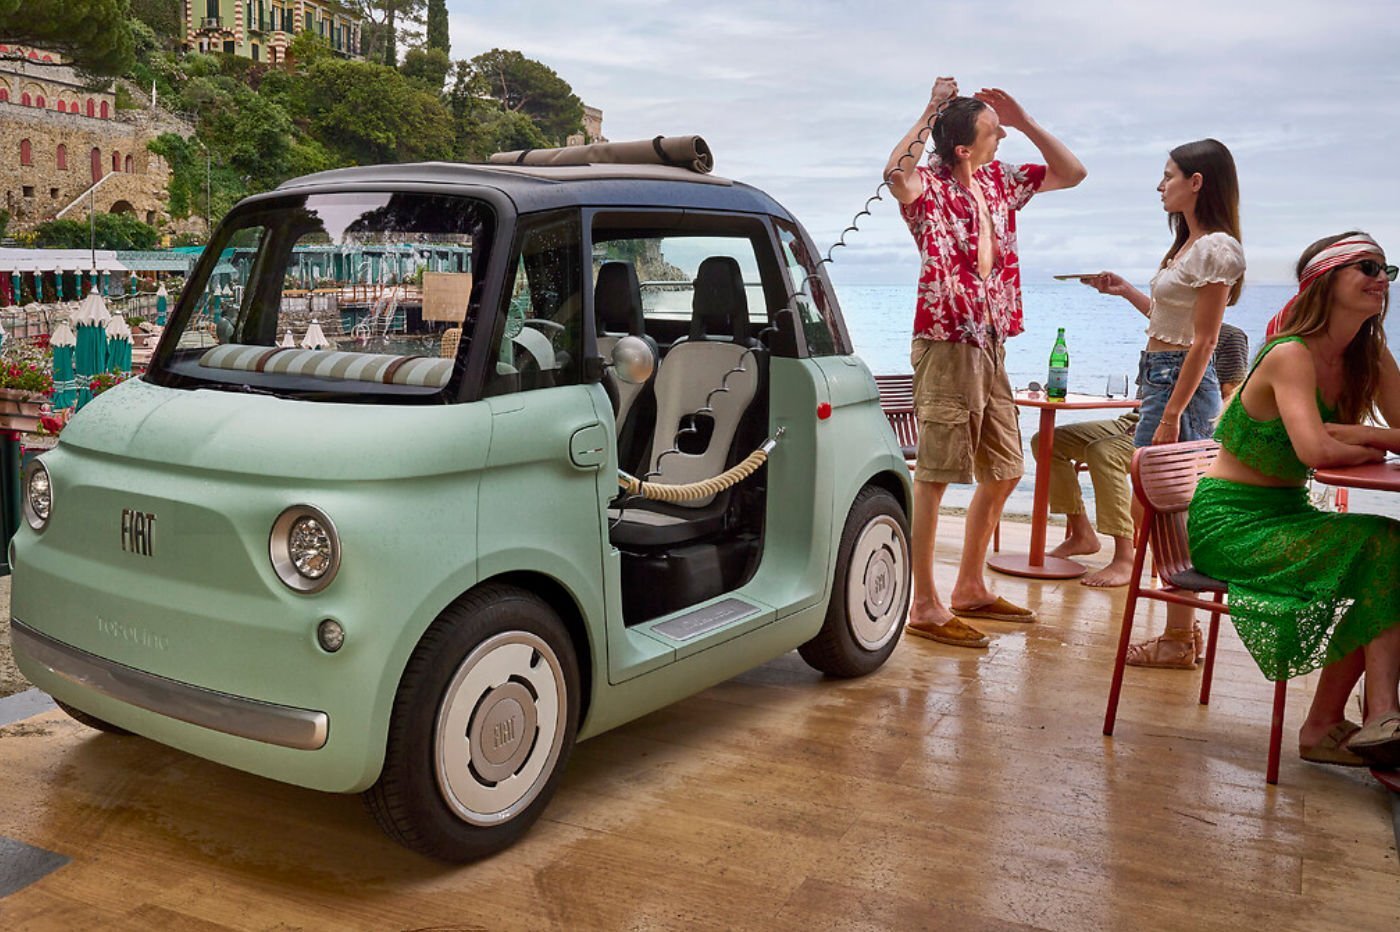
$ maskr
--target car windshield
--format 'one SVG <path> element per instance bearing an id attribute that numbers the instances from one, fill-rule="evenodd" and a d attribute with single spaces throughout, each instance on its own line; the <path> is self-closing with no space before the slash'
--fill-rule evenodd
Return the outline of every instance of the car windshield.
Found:
<path id="1" fill-rule="evenodd" d="M 221 387 L 286 394 L 434 397 L 450 385 L 465 319 L 478 299 L 474 270 L 484 268 L 495 217 L 485 203 L 465 198 L 402 192 L 357 192 L 281 198 L 244 208 L 222 226 L 183 294 L 150 369 L 153 382 L 192 387 Z"/>

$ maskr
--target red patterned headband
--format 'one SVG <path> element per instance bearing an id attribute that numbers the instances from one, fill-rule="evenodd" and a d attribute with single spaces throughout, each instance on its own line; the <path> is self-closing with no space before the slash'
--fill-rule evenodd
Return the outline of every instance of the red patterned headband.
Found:
<path id="1" fill-rule="evenodd" d="M 1266 340 L 1271 339 L 1282 329 L 1297 298 L 1319 278 L 1332 270 L 1370 256 L 1379 256 L 1380 261 L 1384 262 L 1384 252 L 1376 241 L 1366 234 L 1356 234 L 1333 244 L 1318 252 L 1303 269 L 1300 275 L 1298 291 L 1270 321 L 1266 329 Z"/>

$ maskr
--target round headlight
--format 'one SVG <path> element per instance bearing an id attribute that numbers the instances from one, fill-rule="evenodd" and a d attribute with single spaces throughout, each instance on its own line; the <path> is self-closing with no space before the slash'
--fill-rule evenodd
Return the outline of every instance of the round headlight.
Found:
<path id="1" fill-rule="evenodd" d="M 24 497 L 23 510 L 27 521 L 34 530 L 42 531 L 47 524 L 52 512 L 53 499 L 51 479 L 48 471 L 41 461 L 35 460 L 29 465 L 24 478 Z"/>
<path id="2" fill-rule="evenodd" d="M 305 593 L 317 592 L 329 584 L 336 574 L 340 561 L 340 544 L 334 525 L 324 513 L 312 506 L 298 505 L 284 510 L 274 522 L 269 543 L 270 558 L 275 571 L 282 582 L 294 590 Z"/>

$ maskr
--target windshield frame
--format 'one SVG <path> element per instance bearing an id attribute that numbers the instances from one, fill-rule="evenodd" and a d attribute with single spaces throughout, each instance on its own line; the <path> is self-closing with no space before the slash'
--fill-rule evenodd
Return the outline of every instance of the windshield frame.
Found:
<path id="1" fill-rule="evenodd" d="M 464 378 L 473 335 L 484 307 L 490 309 L 497 298 L 504 256 L 514 234 L 515 206 L 502 192 L 487 186 L 420 182 L 416 183 L 334 184 L 292 187 L 249 197 L 237 204 L 220 223 L 189 276 L 143 379 L 165 387 L 192 389 L 203 388 L 323 401 L 420 404 L 456 402 L 463 399 Z M 479 267 L 474 256 L 473 269 L 478 279 L 462 330 L 461 342 L 448 383 L 438 389 L 409 386 L 241 371 L 229 373 L 230 378 L 217 378 L 217 369 L 197 376 L 171 368 L 179 341 L 234 233 L 257 224 L 257 218 L 300 208 L 310 197 L 351 195 L 416 194 L 431 197 L 446 197 L 477 202 L 493 222 L 473 251 L 484 254 L 484 263 Z M 264 258 L 261 249 L 254 268 L 261 271 Z"/>

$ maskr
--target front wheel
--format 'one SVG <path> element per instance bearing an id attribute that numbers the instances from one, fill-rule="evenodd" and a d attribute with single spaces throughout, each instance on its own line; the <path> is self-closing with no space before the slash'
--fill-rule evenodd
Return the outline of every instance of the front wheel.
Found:
<path id="1" fill-rule="evenodd" d="M 447 607 L 423 637 L 406 667 L 394 704 L 383 771 L 375 785 L 364 794 L 365 803 L 386 833 L 405 846 L 441 860 L 468 861 L 503 850 L 523 834 L 548 804 L 575 740 L 580 700 L 580 679 L 574 649 L 561 620 L 542 599 L 521 589 L 493 583 Z"/>
<path id="2" fill-rule="evenodd" d="M 891 493 L 879 487 L 867 486 L 857 496 L 846 519 L 838 550 L 833 589 L 823 627 L 815 637 L 798 649 L 804 660 L 815 669 L 832 676 L 851 677 L 865 675 L 879 668 L 895 649 L 909 607 L 911 566 L 908 524 L 903 508 Z"/>

